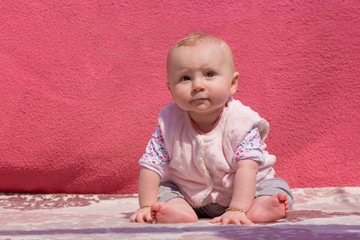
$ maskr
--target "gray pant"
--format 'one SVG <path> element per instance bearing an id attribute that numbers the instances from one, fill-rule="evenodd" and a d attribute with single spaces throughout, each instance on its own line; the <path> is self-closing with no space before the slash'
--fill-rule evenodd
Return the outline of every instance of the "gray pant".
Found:
<path id="1" fill-rule="evenodd" d="M 285 181 L 279 178 L 271 178 L 273 179 L 264 180 L 258 184 L 257 183 L 255 198 L 261 196 L 271 196 L 282 192 L 286 193 L 288 197 L 288 201 L 291 209 L 293 204 L 293 196 L 289 186 Z M 195 211 L 199 218 L 211 218 L 216 217 L 222 215 L 229 206 L 223 206 L 216 203 L 211 203 L 201 207 L 193 207 L 194 211 Z M 171 183 L 163 183 L 159 189 L 158 201 L 162 202 L 166 202 L 172 199 L 177 198 L 184 198 L 179 189 L 175 184 Z"/>

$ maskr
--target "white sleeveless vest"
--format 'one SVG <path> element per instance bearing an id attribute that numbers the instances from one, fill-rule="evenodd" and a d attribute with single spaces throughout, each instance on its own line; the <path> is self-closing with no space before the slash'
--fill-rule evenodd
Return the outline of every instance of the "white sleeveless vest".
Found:
<path id="1" fill-rule="evenodd" d="M 175 103 L 171 103 L 160 111 L 159 119 L 159 123 L 169 157 L 169 162 L 166 168 L 161 182 L 171 182 L 177 185 L 184 196 L 188 203 L 194 207 L 199 207 L 211 203 L 217 203 L 224 206 L 228 206 L 231 200 L 233 191 L 232 186 L 235 173 L 235 163 L 233 156 L 239 144 L 247 134 L 254 126 L 258 127 L 262 142 L 264 142 L 269 130 L 269 124 L 256 113 L 248 107 L 244 106 L 240 101 L 230 98 L 227 106 L 224 110 L 216 127 L 209 133 L 205 135 L 201 134 L 193 127 L 188 112 L 181 110 Z M 275 172 L 272 166 L 276 161 L 275 156 L 269 154 L 264 150 L 267 145 L 263 144 L 262 148 L 265 156 L 266 162 L 259 166 L 259 171 L 257 175 L 257 183 L 265 179 L 273 178 Z"/>

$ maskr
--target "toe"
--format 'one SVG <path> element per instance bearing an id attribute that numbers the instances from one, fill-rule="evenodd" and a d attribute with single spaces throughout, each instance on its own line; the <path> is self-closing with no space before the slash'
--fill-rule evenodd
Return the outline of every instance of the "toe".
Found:
<path id="1" fill-rule="evenodd" d="M 151 205 L 151 210 L 154 211 L 159 211 L 161 207 L 161 203 L 158 202 Z"/>
<path id="2" fill-rule="evenodd" d="M 287 195 L 284 193 L 279 193 L 278 196 L 279 201 L 283 202 L 287 201 Z"/>

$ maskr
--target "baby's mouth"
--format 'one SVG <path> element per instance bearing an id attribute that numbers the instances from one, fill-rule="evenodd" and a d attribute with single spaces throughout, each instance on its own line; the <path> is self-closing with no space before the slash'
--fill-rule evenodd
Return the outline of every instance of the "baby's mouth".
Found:
<path id="1" fill-rule="evenodd" d="M 202 98 L 197 98 L 192 101 L 204 101 L 209 99 L 204 97 Z"/>

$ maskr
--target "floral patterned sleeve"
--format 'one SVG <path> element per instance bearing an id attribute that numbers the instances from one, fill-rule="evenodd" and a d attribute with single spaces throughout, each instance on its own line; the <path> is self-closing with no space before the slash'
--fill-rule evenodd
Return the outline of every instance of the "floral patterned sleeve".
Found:
<path id="1" fill-rule="evenodd" d="M 167 164 L 169 160 L 168 153 L 165 146 L 164 140 L 161 133 L 160 127 L 158 126 L 155 131 L 146 148 L 146 151 L 139 161 L 140 165 L 154 171 L 160 175 L 160 177 L 163 177 L 164 171 Z"/>
<path id="2" fill-rule="evenodd" d="M 265 163 L 265 159 L 262 148 L 261 149 L 262 142 L 260 136 L 259 131 L 257 127 L 253 127 L 250 131 L 244 138 L 240 144 L 238 145 L 233 157 L 233 162 L 235 163 L 240 160 L 245 159 L 251 159 L 259 162 L 259 164 L 264 163 Z"/>

